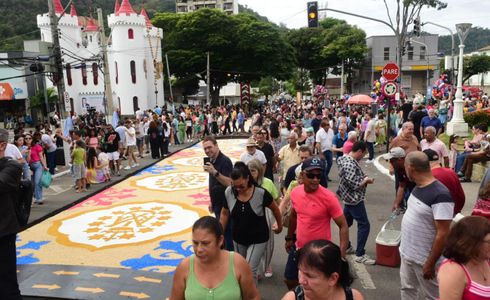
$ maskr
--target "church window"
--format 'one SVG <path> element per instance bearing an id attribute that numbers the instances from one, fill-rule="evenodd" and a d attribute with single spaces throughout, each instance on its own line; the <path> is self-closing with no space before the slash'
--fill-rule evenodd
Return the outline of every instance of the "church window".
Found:
<path id="1" fill-rule="evenodd" d="M 136 84 L 136 66 L 135 61 L 131 61 L 130 64 L 131 77 L 132 83 Z"/>
<path id="2" fill-rule="evenodd" d="M 98 83 L 98 67 L 97 63 L 93 63 L 92 65 L 93 81 L 94 85 L 97 85 Z"/>
<path id="3" fill-rule="evenodd" d="M 116 60 L 115 62 L 115 79 L 117 85 L 118 83 L 118 64 Z"/>
<path id="4" fill-rule="evenodd" d="M 128 29 L 128 39 L 134 39 L 134 33 L 133 29 Z"/>
<path id="5" fill-rule="evenodd" d="M 66 67 L 67 83 L 70 87 L 72 84 L 72 79 L 71 68 L 71 64 L 67 64 Z"/>
<path id="6" fill-rule="evenodd" d="M 82 63 L 81 68 L 82 77 L 82 81 L 83 85 L 87 85 L 87 73 L 86 64 L 84 63 Z"/>

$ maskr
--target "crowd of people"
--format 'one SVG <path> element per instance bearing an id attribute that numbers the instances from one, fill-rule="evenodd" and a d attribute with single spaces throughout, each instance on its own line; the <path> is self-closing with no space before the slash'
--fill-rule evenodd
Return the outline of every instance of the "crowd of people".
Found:
<path id="1" fill-rule="evenodd" d="M 200 141 L 207 157 L 203 168 L 209 175 L 210 212 L 215 217 L 203 217 L 195 223 L 192 232 L 194 255 L 182 261 L 175 272 L 171 299 L 202 299 L 212 295 L 214 299 L 260 299 L 257 287 L 260 281 L 274 275 L 271 263 L 275 250 L 274 235 L 286 230 L 284 247 L 288 254 L 284 267 L 284 281 L 289 291 L 283 299 L 364 299 L 360 292 L 351 288 L 353 279 L 345 255 L 353 255 L 353 263 L 373 265 L 377 260 L 368 255 L 365 248 L 370 236 L 369 214 L 365 206 L 368 187 L 376 182 L 364 172 L 361 162 L 373 163 L 379 147 L 388 144 L 389 152 L 384 156 L 395 179 L 394 187 L 396 194 L 392 208 L 397 213 L 403 213 L 402 230 L 400 280 L 402 299 L 416 299 L 419 294 L 430 299 L 485 299 L 462 295 L 490 295 L 490 265 L 490 233 L 488 229 L 490 178 L 484 179 L 473 217 L 465 217 L 458 225 L 449 228 L 454 216 L 462 211 L 466 199 L 461 183 L 471 180 L 472 164 L 490 158 L 490 137 L 486 136 L 487 124 L 473 126 L 473 138 L 464 142 L 464 150 L 460 151 L 454 136 L 447 145 L 438 138 L 451 112 L 443 108 L 448 103 L 424 103 L 415 97 L 388 111 L 372 106 L 353 106 L 323 101 L 308 101 L 298 104 L 282 99 L 273 101 L 247 115 L 239 106 L 159 108 L 145 111 L 138 109 L 133 117 L 124 118 L 116 113 L 111 126 L 94 117 L 84 120 L 74 114 L 70 120 L 73 127 L 66 135 L 59 129 L 46 126 L 33 132 L 16 131 L 13 145 L 8 142 L 8 133 L 0 132 L 0 157 L 11 157 L 20 163 L 19 177 L 32 178 L 35 187 L 34 202 L 41 204 L 43 200 L 39 178 L 43 171 L 56 172 L 56 150 L 64 142 L 70 143 L 71 169 L 77 192 L 84 192 L 88 185 L 109 180 L 123 169 L 130 170 L 138 166 L 140 158 L 149 153 L 154 160 L 168 156 L 168 145 Z M 220 149 L 216 137 L 245 132 L 245 121 L 250 121 L 250 134 L 239 161 L 234 164 Z M 334 167 L 338 170 L 339 179 L 337 191 L 328 189 Z M 467 253 L 461 241 L 468 227 L 476 228 L 464 242 L 473 249 Z M 357 241 L 351 241 L 348 230 L 356 221 L 357 225 Z M 338 229 L 338 246 L 332 242 L 331 220 Z M 11 246 L 13 229 L 1 237 Z M 457 286 L 448 274 L 452 274 L 461 280 Z M 439 267 L 449 270 L 447 274 L 437 273 Z"/>
<path id="2" fill-rule="evenodd" d="M 274 103 L 251 115 L 251 136 L 247 141 L 239 162 L 234 164 L 220 149 L 214 136 L 203 137 L 203 148 L 209 159 L 203 169 L 209 173 L 210 209 L 223 228 L 222 248 L 240 254 L 248 264 L 255 289 L 261 279 L 271 277 L 273 273 L 270 262 L 274 251 L 274 235 L 286 227 L 285 246 L 288 256 L 284 264 L 284 281 L 289 291 L 283 299 L 319 299 L 328 294 L 333 299 L 363 299 L 361 293 L 350 288 L 352 282 L 345 257 L 349 254 L 354 255 L 354 263 L 372 265 L 377 260 L 367 255 L 365 247 L 370 235 L 369 215 L 364 204 L 367 188 L 376 181 L 365 174 L 360 162 L 373 163 L 377 145 L 389 144 L 389 152 L 384 156 L 395 179 L 396 196 L 392 208 L 395 213 L 403 213 L 402 228 L 400 282 L 402 299 L 416 299 L 420 294 L 427 299 L 438 299 L 439 295 L 451 295 L 442 289 L 448 276 L 437 278 L 437 271 L 445 257 L 442 267 L 458 265 L 466 277 L 456 297 L 443 299 L 474 299 L 462 297 L 463 293 L 473 293 L 476 285 L 478 295 L 490 296 L 490 286 L 485 279 L 490 273 L 488 262 L 490 255 L 488 220 L 479 216 L 463 218 L 463 224 L 468 221 L 486 223 L 472 240 L 475 244 L 474 256 L 468 255 L 464 259 L 450 255 L 458 246 L 450 236 L 457 234 L 449 227 L 453 219 L 462 209 L 465 203 L 465 193 L 455 168 L 457 159 L 470 163 L 467 158 L 474 158 L 441 141 L 438 137 L 444 130 L 444 122 L 438 109 L 412 99 L 391 111 L 390 122 L 385 121 L 385 113 L 372 107 L 323 106 L 321 102 L 311 102 L 300 105 Z M 187 299 L 187 280 L 185 275 L 180 278 L 179 287 L 175 281 L 171 299 Z M 338 189 L 334 192 L 329 190 L 330 172 L 333 167 L 337 167 L 339 176 Z M 487 195 L 483 193 L 474 214 L 484 215 L 488 208 Z M 471 258 L 481 267 L 480 277 L 464 271 Z M 331 219 L 339 229 L 338 247 L 331 242 Z M 349 229 L 355 221 L 357 225 L 357 243 L 349 240 Z M 327 250 L 338 251 L 338 255 L 321 256 Z M 200 259 L 200 246 L 195 244 L 196 260 Z M 204 287 L 212 293 L 217 285 L 208 284 Z M 192 272 L 192 267 L 181 265 L 184 273 Z M 476 129 L 486 132 L 486 124 L 479 124 Z M 486 151 L 485 143 L 480 143 L 481 151 Z M 332 279 L 330 286 L 324 283 Z"/>

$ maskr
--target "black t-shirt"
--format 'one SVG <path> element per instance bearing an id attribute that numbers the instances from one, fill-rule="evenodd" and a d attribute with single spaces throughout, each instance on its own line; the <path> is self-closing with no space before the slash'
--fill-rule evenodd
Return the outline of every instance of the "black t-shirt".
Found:
<path id="1" fill-rule="evenodd" d="M 226 201 L 224 201 L 224 207 L 230 210 L 230 218 L 233 222 L 232 231 L 233 240 L 239 244 L 247 246 L 253 244 L 263 243 L 269 241 L 269 231 L 266 219 L 265 210 L 273 201 L 272 196 L 263 188 L 255 186 L 254 191 L 250 199 L 245 202 L 238 200 L 232 187 L 228 187 L 225 192 Z"/>
<path id="2" fill-rule="evenodd" d="M 209 189 L 212 206 L 215 211 L 218 207 L 220 209 L 223 207 L 225 186 L 220 183 L 216 177 L 209 173 Z M 232 161 L 225 155 L 220 151 L 215 161 L 211 162 L 216 170 L 221 174 L 220 176 L 230 177 L 233 167 Z"/>
<path id="3" fill-rule="evenodd" d="M 106 146 L 105 148 L 107 153 L 110 153 L 118 151 L 120 138 L 118 133 L 116 131 L 112 131 L 114 132 L 106 133 L 104 141 L 105 139 Z"/>
<path id="4" fill-rule="evenodd" d="M 264 143 L 263 147 L 257 146 L 257 149 L 263 152 L 267 160 L 266 166 L 264 174 L 265 177 L 270 179 L 274 182 L 273 173 L 273 166 L 274 150 L 272 146 L 268 143 Z"/>
<path id="5" fill-rule="evenodd" d="M 276 139 L 277 137 L 278 139 L 280 135 L 279 128 L 279 124 L 276 120 L 272 120 L 269 126 L 270 134 L 271 138 Z"/>
<path id="6" fill-rule="evenodd" d="M 313 128 L 315 133 L 319 130 L 321 123 L 321 121 L 323 120 L 316 118 L 311 121 L 311 125 Z"/>
<path id="7" fill-rule="evenodd" d="M 403 113 L 403 122 L 409 121 L 408 120 L 408 116 L 410 112 L 411 112 L 413 108 L 411 103 L 404 103 L 401 108 L 401 109 Z"/>
<path id="8" fill-rule="evenodd" d="M 423 117 L 427 116 L 427 113 L 424 111 L 419 110 L 412 112 L 410 119 L 413 123 L 414 125 L 414 134 L 420 142 L 421 138 L 420 131 L 421 121 Z"/>

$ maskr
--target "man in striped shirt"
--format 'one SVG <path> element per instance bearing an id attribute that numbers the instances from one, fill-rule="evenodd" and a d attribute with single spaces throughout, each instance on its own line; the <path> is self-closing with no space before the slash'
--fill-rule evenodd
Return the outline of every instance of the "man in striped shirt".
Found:
<path id="1" fill-rule="evenodd" d="M 418 294 L 422 293 L 425 299 L 438 299 L 438 286 L 435 276 L 436 265 L 440 260 L 445 240 L 453 215 L 454 203 L 447 188 L 432 175 L 429 160 L 426 154 L 420 151 L 409 152 L 405 159 L 405 166 L 408 178 L 416 184 L 409 198 L 407 210 L 402 221 L 400 252 L 401 258 L 400 276 L 401 280 L 401 300 L 408 300 L 418 299 Z"/>

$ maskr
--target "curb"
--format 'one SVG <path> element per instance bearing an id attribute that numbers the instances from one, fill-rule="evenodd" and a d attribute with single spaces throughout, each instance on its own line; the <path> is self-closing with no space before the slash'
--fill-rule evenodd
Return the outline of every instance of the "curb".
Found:
<path id="1" fill-rule="evenodd" d="M 390 174 L 388 169 L 383 166 L 379 161 L 381 158 L 382 160 L 382 155 L 375 158 L 373 164 L 376 168 L 378 171 L 387 176 L 392 180 L 395 181 L 395 176 Z"/>

